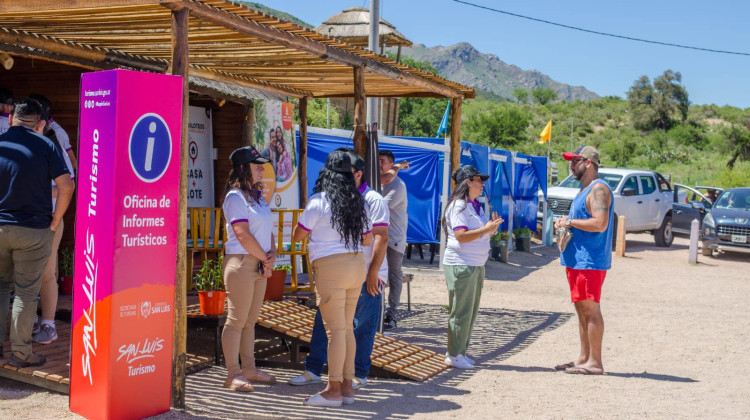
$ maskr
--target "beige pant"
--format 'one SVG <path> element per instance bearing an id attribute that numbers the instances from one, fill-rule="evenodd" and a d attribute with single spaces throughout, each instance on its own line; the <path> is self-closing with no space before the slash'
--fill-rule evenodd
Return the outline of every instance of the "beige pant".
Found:
<path id="1" fill-rule="evenodd" d="M 362 280 L 366 274 L 366 263 L 364 254 L 360 252 L 336 254 L 317 259 L 313 263 L 317 301 L 321 314 L 328 338 L 328 369 L 329 381 L 340 382 L 344 379 L 352 381 L 355 371 L 354 361 L 355 359 L 356 343 L 353 331 L 353 321 L 356 307 L 362 286 Z"/>
<path id="2" fill-rule="evenodd" d="M 62 219 L 55 233 L 52 244 L 51 253 L 44 270 L 40 292 L 42 315 L 41 320 L 53 321 L 55 317 L 56 308 L 58 297 L 57 269 L 58 257 L 58 251 L 63 233 L 64 225 Z"/>
<path id="3" fill-rule="evenodd" d="M 261 309 L 266 288 L 267 279 L 258 272 L 259 259 L 247 254 L 227 254 L 224 259 L 223 275 L 227 294 L 228 313 L 222 336 L 222 344 L 225 361 L 229 376 L 239 376 L 243 370 L 255 370 L 254 348 L 255 334 L 255 325 Z"/>

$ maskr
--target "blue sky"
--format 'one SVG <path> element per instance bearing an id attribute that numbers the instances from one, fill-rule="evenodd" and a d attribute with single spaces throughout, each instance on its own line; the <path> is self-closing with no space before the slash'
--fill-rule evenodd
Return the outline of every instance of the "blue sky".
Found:
<path id="1" fill-rule="evenodd" d="M 481 52 L 495 54 L 504 62 L 516 65 L 525 70 L 536 69 L 563 83 L 583 86 L 601 95 L 615 95 L 625 97 L 627 90 L 638 77 L 646 75 L 653 79 L 668 68 L 681 73 L 692 103 L 750 107 L 750 56 L 719 54 L 642 43 L 584 33 L 483 10 L 449 0 L 381 0 L 381 16 L 414 42 L 432 46 L 469 42 Z M 592 30 L 645 39 L 705 48 L 750 53 L 750 26 L 747 22 L 750 12 L 750 2 L 734 0 L 698 1 L 694 0 L 564 1 L 515 1 L 467 0 L 474 3 L 510 12 Z M 292 14 L 315 26 L 346 8 L 356 6 L 370 7 L 370 0 L 266 0 L 259 3 Z"/>

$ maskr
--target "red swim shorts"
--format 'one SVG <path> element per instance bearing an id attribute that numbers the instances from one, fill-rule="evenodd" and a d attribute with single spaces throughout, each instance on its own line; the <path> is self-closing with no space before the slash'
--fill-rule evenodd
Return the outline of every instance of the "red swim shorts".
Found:
<path id="1" fill-rule="evenodd" d="M 600 302 L 601 290 L 606 274 L 606 270 L 578 270 L 566 267 L 566 271 L 571 293 L 571 301 L 575 303 L 584 300 L 593 300 L 598 303 Z"/>

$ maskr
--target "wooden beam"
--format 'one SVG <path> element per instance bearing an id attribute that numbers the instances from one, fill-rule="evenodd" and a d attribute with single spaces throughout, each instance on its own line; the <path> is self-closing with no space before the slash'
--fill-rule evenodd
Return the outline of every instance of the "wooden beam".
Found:
<path id="1" fill-rule="evenodd" d="M 353 143 L 355 153 L 363 157 L 365 156 L 366 140 L 366 99 L 364 77 L 364 69 L 361 67 L 353 67 L 354 85 L 354 126 Z"/>
<path id="2" fill-rule="evenodd" d="M 242 131 L 241 135 L 242 141 L 242 146 L 250 146 L 254 145 L 254 114 L 255 112 L 254 107 L 254 103 L 255 102 L 251 101 L 243 107 L 243 112 Z"/>
<path id="3" fill-rule="evenodd" d="M 174 352 L 172 398 L 172 405 L 177 408 L 185 409 L 185 394 L 186 360 L 187 308 L 186 302 L 187 284 L 186 268 L 187 200 L 188 178 L 187 174 L 188 160 L 189 85 L 189 44 L 188 39 L 189 9 L 174 10 L 171 15 L 172 39 L 172 74 L 182 76 L 183 80 L 182 125 L 181 132 L 179 198 L 179 214 L 177 246 L 174 324 Z"/>
<path id="4" fill-rule="evenodd" d="M 99 8 L 116 6 L 118 7 L 123 6 L 144 5 L 159 4 L 161 0 L 67 0 L 38 0 L 34 1 L 5 1 L 0 4 L 0 13 L 15 12 L 44 11 L 66 9 L 76 9 Z"/>
<path id="5" fill-rule="evenodd" d="M 307 203 L 308 194 L 307 175 L 307 156 L 308 152 L 307 143 L 308 113 L 307 115 L 308 103 L 308 97 L 304 97 L 299 99 L 299 110 L 300 124 L 299 128 L 300 134 L 298 164 L 299 197 L 300 208 L 305 208 Z"/>
<path id="6" fill-rule="evenodd" d="M 298 98 L 304 96 L 312 96 L 311 92 L 289 88 L 275 83 L 265 82 L 251 78 L 226 72 L 216 71 L 200 66 L 191 66 L 190 71 L 190 75 L 210 80 L 231 84 L 278 94 L 285 96 L 289 96 Z"/>
<path id="7" fill-rule="evenodd" d="M 451 103 L 451 144 L 450 142 L 451 149 L 450 153 L 451 159 L 451 172 L 460 167 L 460 137 L 461 115 L 462 100 L 459 98 L 454 98 Z M 455 187 L 453 180 L 452 183 L 452 187 Z"/>
<path id="8" fill-rule="evenodd" d="M 309 38 L 268 26 L 254 20 L 248 19 L 219 8 L 215 7 L 193 0 L 183 0 L 172 2 L 163 2 L 162 5 L 171 9 L 186 8 L 190 10 L 192 16 L 217 25 L 279 45 L 306 52 L 314 56 L 330 61 L 354 67 L 363 67 L 368 71 L 403 83 L 412 86 L 428 90 L 439 94 L 444 97 L 451 97 L 462 98 L 464 93 L 411 73 L 405 72 L 374 59 L 365 57 L 343 49 L 324 44 Z M 362 54 L 373 54 L 366 51 L 362 50 Z"/>

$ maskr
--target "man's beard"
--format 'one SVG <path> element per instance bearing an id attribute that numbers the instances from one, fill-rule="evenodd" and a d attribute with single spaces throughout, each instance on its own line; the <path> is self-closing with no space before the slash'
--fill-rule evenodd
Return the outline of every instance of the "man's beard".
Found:
<path id="1" fill-rule="evenodd" d="M 585 169 L 582 171 L 581 171 L 576 168 L 573 172 L 573 174 L 575 178 L 577 181 L 581 181 L 583 176 L 585 175 Z"/>

